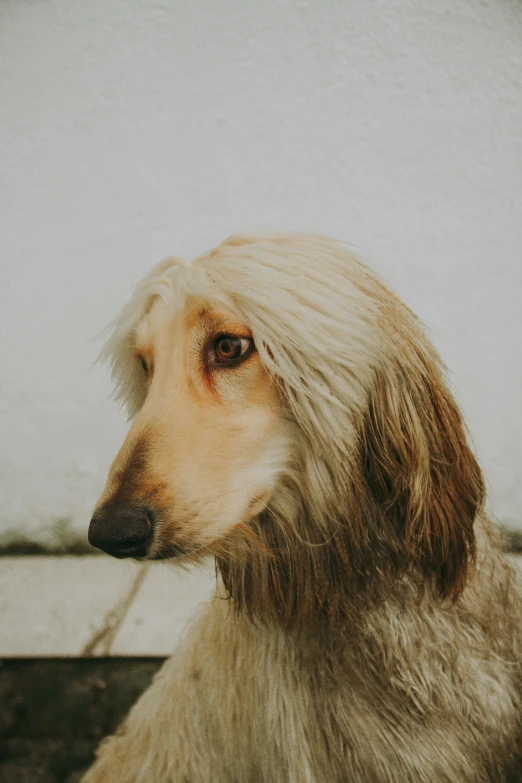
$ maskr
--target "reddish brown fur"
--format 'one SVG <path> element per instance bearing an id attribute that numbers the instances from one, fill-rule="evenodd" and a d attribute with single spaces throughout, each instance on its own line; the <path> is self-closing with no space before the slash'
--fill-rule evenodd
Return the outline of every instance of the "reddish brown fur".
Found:
<path id="1" fill-rule="evenodd" d="M 395 365 L 395 378 L 379 376 L 371 393 L 369 411 L 362 433 L 364 469 L 370 491 L 384 512 L 389 525 L 404 543 L 406 553 L 428 579 L 433 579 L 443 597 L 457 598 L 466 584 L 468 569 L 475 555 L 474 521 L 483 504 L 485 489 L 480 469 L 466 441 L 463 423 L 456 405 L 436 368 L 431 361 L 424 374 L 406 375 Z"/>

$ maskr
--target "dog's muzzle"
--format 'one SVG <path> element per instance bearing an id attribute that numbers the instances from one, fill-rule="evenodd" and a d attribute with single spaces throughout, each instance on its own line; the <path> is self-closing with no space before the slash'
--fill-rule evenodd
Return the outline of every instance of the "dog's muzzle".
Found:
<path id="1" fill-rule="evenodd" d="M 153 539 L 153 526 L 150 512 L 142 508 L 129 506 L 116 509 L 109 507 L 102 508 L 94 514 L 89 526 L 88 537 L 90 544 L 117 558 L 138 557 L 147 557 L 149 547 Z"/>

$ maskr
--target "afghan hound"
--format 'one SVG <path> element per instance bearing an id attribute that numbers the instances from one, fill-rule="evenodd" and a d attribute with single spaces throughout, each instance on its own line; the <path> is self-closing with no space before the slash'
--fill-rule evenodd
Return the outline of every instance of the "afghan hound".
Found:
<path id="1" fill-rule="evenodd" d="M 440 361 L 416 317 L 345 245 L 313 234 L 235 236 L 190 263 L 170 257 L 142 281 L 117 321 L 104 353 L 112 367 L 116 390 L 133 420 L 90 524 L 90 543 L 117 557 L 190 563 L 215 558 L 217 591 L 115 735 L 104 741 L 83 783 L 496 783 L 522 780 L 518 767 L 522 709 L 521 657 L 522 607 L 512 570 L 503 557 L 501 536 L 484 512 L 484 482 Z"/>

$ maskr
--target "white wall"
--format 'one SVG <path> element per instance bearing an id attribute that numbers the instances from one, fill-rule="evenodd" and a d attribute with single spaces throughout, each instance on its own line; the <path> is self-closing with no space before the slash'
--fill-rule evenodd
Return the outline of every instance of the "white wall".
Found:
<path id="1" fill-rule="evenodd" d="M 448 364 L 490 482 L 492 506 L 503 523 L 522 524 L 522 378 L 520 340 L 522 321 L 522 6 L 514 0 L 323 0 L 264 2 L 253 0 L 88 0 L 18 0 L 0 5 L 1 298 L 1 470 L 0 530 L 51 542 L 55 521 L 66 517 L 83 536 L 106 470 L 124 432 L 124 419 L 111 401 L 107 369 L 91 367 L 101 343 L 91 341 L 127 298 L 129 289 L 161 256 L 198 253 L 237 229 L 315 229 L 346 239 L 364 249 L 384 276 L 432 329 L 433 337 Z"/>

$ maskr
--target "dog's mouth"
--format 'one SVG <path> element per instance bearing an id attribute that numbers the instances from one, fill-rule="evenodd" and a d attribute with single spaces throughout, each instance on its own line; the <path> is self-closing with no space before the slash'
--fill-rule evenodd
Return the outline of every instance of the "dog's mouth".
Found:
<path id="1" fill-rule="evenodd" d="M 109 554 L 114 557 L 118 559 L 125 559 L 132 558 L 140 560 L 146 559 L 148 556 L 148 552 L 146 547 L 140 546 L 129 546 L 131 547 L 119 549 L 118 551 L 111 551 L 105 550 Z"/>
<path id="2" fill-rule="evenodd" d="M 147 546 L 140 545 L 136 546 L 120 547 L 116 549 L 105 548 L 104 551 L 108 554 L 117 559 L 133 559 L 141 562 L 146 561 L 154 561 L 175 560 L 195 554 L 190 549 L 182 545 L 170 544 L 159 547 L 153 545 Z"/>

